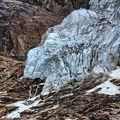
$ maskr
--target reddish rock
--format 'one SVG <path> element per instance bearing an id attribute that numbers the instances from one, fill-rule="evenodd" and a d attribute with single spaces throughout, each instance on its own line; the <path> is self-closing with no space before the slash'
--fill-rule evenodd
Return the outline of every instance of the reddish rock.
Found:
<path id="1" fill-rule="evenodd" d="M 20 1 L 25 2 L 31 4 L 41 6 L 39 7 L 44 8 L 49 11 L 60 15 L 67 15 L 72 11 L 76 9 L 82 8 L 86 8 L 89 9 L 89 0 L 17 0 Z"/>
<path id="2" fill-rule="evenodd" d="M 12 0 L 12 2 L 7 0 L 6 1 L 2 0 L 1 0 L 0 7 L 0 55 L 1 55 L 18 59 L 19 60 L 25 60 L 28 50 L 38 45 L 40 42 L 41 37 L 49 27 L 53 26 L 59 23 L 64 18 L 60 16 L 59 16 L 41 9 L 41 8 L 36 6 L 32 6 L 26 3 L 23 3 L 18 1 Z"/>

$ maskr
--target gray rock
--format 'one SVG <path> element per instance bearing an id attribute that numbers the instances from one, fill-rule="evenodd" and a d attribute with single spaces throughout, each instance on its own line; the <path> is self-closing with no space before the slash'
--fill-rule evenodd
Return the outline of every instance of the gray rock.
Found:
<path id="1" fill-rule="evenodd" d="M 119 61 L 120 51 L 119 53 L 120 39 L 120 0 L 92 0 L 90 2 L 91 7 L 90 10 L 83 9 L 75 10 L 63 20 L 61 24 L 49 29 L 43 36 L 42 41 L 43 45 L 35 48 L 29 51 L 25 69 L 24 70 L 24 78 L 33 78 L 31 79 L 39 78 L 44 79 L 42 78 L 47 78 L 44 85 L 42 93 L 44 95 L 50 93 L 48 92 L 57 91 L 62 87 L 71 82 L 75 80 L 80 81 L 88 75 L 93 74 L 91 75 L 96 76 L 102 73 L 106 73 L 110 71 L 116 67 Z"/>

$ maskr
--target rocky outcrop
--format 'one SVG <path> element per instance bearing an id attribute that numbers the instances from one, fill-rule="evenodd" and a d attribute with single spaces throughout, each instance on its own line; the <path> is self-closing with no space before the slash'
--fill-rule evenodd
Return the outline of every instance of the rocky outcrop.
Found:
<path id="1" fill-rule="evenodd" d="M 119 11 L 120 2 L 117 0 L 111 0 L 107 1 L 101 0 L 90 0 L 91 7 L 89 11 L 82 9 L 74 12 L 70 15 L 59 25 L 53 28 L 48 29 L 48 31 L 42 37 L 42 41 L 37 48 L 30 51 L 28 55 L 28 59 L 25 73 L 26 78 L 28 74 L 28 76 L 34 79 L 34 81 L 30 79 L 23 79 L 23 74 L 24 62 L 20 61 L 10 58 L 0 56 L 0 119 L 4 120 L 62 120 L 120 120 L 120 67 L 117 68 L 111 72 L 109 72 L 117 66 L 120 66 L 120 45 L 120 38 L 119 33 L 120 29 L 119 18 Z M 55 89 L 60 87 L 60 85 L 64 86 L 57 92 L 50 93 L 50 94 L 45 96 L 41 96 L 42 87 L 44 86 L 43 90 L 47 88 L 45 92 L 50 92 Z M 14 0 L 9 0 L 9 1 L 12 6 Z M 25 10 L 27 4 L 22 4 Z M 8 4 L 8 0 L 4 0 L 5 4 Z M 0 8 L 3 3 L 0 0 Z M 9 52 L 7 50 L 4 54 L 0 53 L 4 55 Z M 20 6 L 21 6 L 21 2 L 17 2 Z M 33 78 L 39 77 L 40 74 L 40 78 L 35 79 Z M 47 78 L 47 82 L 43 81 Z M 14 23 L 18 20 L 15 19 Z M 62 84 L 56 84 L 64 82 Z M 18 43 L 18 48 L 20 47 Z M 20 32 L 22 33 L 22 29 Z M 67 86 L 63 85 L 67 84 Z"/>
<path id="2" fill-rule="evenodd" d="M 2 98 L 1 101 L 6 104 L 1 107 L 2 108 L 0 112 L 4 112 L 2 118 L 10 118 L 10 120 L 15 120 L 13 119 L 22 120 L 27 120 L 25 119 L 35 120 L 39 119 L 40 120 L 57 120 L 55 119 L 61 120 L 59 119 L 68 120 L 74 119 L 83 120 L 112 120 L 119 120 L 120 100 L 120 94 L 112 94 L 116 92 L 115 87 L 118 88 L 118 85 L 120 88 L 120 76 L 119 71 L 120 73 L 120 68 L 117 68 L 117 69 L 108 74 L 107 79 L 111 79 L 110 84 L 104 84 L 108 82 L 103 82 L 102 80 L 103 76 L 96 77 L 96 79 L 90 78 L 84 81 L 80 84 L 76 82 L 69 84 L 65 87 L 63 87 L 60 91 L 52 93 L 46 96 L 42 96 L 40 95 L 41 81 L 35 85 L 34 83 L 32 86 L 32 91 L 31 91 L 33 95 L 37 94 L 36 95 L 22 101 L 15 101 L 16 96 L 10 101 L 14 102 L 12 104 L 8 104 L 10 100 L 10 97 L 9 99 L 7 98 L 10 93 L 10 91 L 1 94 Z M 24 85 L 29 82 L 30 81 L 26 81 L 26 83 L 24 81 Z M 100 92 L 107 91 L 101 94 Z M 25 91 L 24 96 L 26 96 L 26 92 Z"/>
<path id="3" fill-rule="evenodd" d="M 24 2 L 31 4 L 40 6 L 41 8 L 45 8 L 47 10 L 51 12 L 53 12 L 60 15 L 65 15 L 65 16 L 69 14 L 71 12 L 76 9 L 83 8 L 89 9 L 89 0 L 18 0 Z"/>
<path id="4" fill-rule="evenodd" d="M 60 22 L 63 18 L 62 16 L 59 16 L 52 13 L 47 12 L 46 10 L 42 10 L 42 9 L 36 6 L 32 6 L 28 4 L 13 0 L 1 0 L 0 3 L 0 55 L 4 56 L 9 57 L 15 58 L 19 60 L 25 60 L 27 51 L 32 48 L 38 45 L 40 42 L 41 37 L 49 27 L 53 26 Z"/>
<path id="5" fill-rule="evenodd" d="M 118 64 L 120 57 L 120 53 L 119 49 L 120 45 L 120 17 L 119 19 L 120 11 L 120 5 L 119 7 L 120 1 L 118 0 L 112 0 L 106 1 L 102 0 L 98 1 L 90 0 L 90 10 L 82 9 L 76 10 L 66 17 L 62 22 L 62 23 L 54 27 L 48 29 L 48 31 L 43 35 L 42 40 L 44 44 L 33 49 L 29 51 L 25 69 L 24 72 L 24 78 L 33 78 L 31 79 L 41 78 L 39 79 L 47 78 L 43 88 L 42 94 L 47 94 L 52 91 L 58 91 L 62 87 L 67 84 L 73 81 L 82 81 L 85 77 L 90 76 L 95 77 L 101 74 L 106 74 L 113 69 L 115 69 Z"/>
<path id="6" fill-rule="evenodd" d="M 14 107 L 7 107 L 6 105 L 14 102 L 23 100 L 28 98 L 29 96 L 29 92 L 28 94 L 29 88 L 29 87 L 32 83 L 33 85 L 33 80 L 25 80 L 27 81 L 21 80 L 22 75 L 23 77 L 23 72 L 24 64 L 26 64 L 22 61 L 18 61 L 14 59 L 6 57 L 0 56 L 0 118 L 2 120 L 1 116 L 2 117 L 3 116 L 9 111 L 9 112 L 14 110 L 17 108 L 13 106 Z"/>

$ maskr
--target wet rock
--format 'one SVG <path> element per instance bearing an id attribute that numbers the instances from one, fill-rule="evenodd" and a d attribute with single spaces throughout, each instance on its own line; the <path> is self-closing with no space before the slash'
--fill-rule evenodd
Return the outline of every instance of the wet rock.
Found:
<path id="1" fill-rule="evenodd" d="M 92 79 L 89 79 L 89 81 L 84 81 L 83 84 L 80 85 L 74 82 L 65 87 L 61 88 L 62 89 L 58 92 L 55 92 L 43 97 L 42 101 L 40 101 L 38 105 L 33 107 L 28 110 L 26 110 L 21 113 L 19 118 L 15 118 L 12 120 L 23 120 L 28 119 L 33 120 L 31 119 L 40 120 L 52 120 L 61 119 L 65 120 L 67 119 L 71 119 L 76 120 L 74 119 L 87 120 L 108 120 L 110 119 L 115 120 L 119 120 L 120 100 L 120 95 L 108 96 L 110 95 L 103 95 L 95 93 L 87 95 L 85 95 L 85 93 L 88 88 L 88 86 L 91 87 L 91 88 L 96 86 L 96 84 L 93 84 L 93 83 Z M 2 109 L 0 109 L 4 111 L 0 114 L 3 116 L 8 115 L 8 113 L 10 113 L 15 110 L 12 106 L 7 107 L 7 106 L 2 105 Z M 41 97 L 38 97 L 38 98 L 32 101 L 29 101 L 29 105 L 37 100 L 41 100 Z M 24 93 L 24 97 L 26 94 L 27 93 Z M 54 106 L 58 106 L 59 107 L 54 107 Z"/>

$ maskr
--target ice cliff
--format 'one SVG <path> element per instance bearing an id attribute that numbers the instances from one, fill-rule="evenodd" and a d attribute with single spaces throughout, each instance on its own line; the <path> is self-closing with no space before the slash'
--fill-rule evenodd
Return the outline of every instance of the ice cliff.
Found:
<path id="1" fill-rule="evenodd" d="M 33 79 L 38 78 L 42 78 L 40 79 L 46 78 L 46 80 L 43 89 L 42 94 L 47 94 L 52 91 L 57 91 L 63 86 L 73 81 L 80 81 L 86 76 L 91 74 L 96 76 L 100 73 L 106 73 L 110 71 L 120 64 L 120 0 L 90 0 L 89 5 L 90 3 L 90 10 L 83 9 L 75 10 L 62 21 L 62 23 L 54 27 L 48 29 L 46 33 L 42 36 L 42 42 L 43 44 L 29 51 L 24 72 L 24 78 L 31 78 Z"/>

